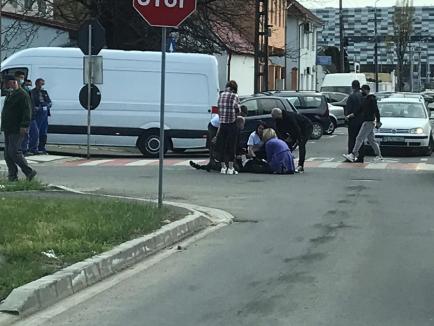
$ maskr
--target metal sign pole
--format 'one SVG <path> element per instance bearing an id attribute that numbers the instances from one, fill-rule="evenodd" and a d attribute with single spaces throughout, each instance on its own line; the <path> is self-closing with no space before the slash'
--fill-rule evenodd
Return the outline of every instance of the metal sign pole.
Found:
<path id="1" fill-rule="evenodd" d="M 88 88 L 88 94 L 87 111 L 88 109 L 87 116 L 87 158 L 89 161 L 90 157 L 90 147 L 91 125 L 91 101 L 92 69 L 92 26 L 93 25 L 89 24 L 88 29 L 88 63 L 88 84 L 87 82 Z"/>
<path id="2" fill-rule="evenodd" d="M 159 162 L 159 176 L 158 199 L 158 208 L 162 209 L 163 201 L 163 172 L 164 158 L 165 138 L 164 125 L 165 125 L 164 121 L 165 99 L 165 83 L 166 61 L 166 41 L 167 31 L 166 27 L 162 27 L 162 52 L 161 75 L 161 95 L 160 118 L 160 139 Z"/>

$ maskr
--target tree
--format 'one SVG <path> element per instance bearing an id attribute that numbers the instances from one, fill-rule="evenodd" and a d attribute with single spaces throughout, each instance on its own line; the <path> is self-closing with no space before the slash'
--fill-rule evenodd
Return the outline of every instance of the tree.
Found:
<path id="1" fill-rule="evenodd" d="M 403 90 L 404 82 L 404 59 L 408 50 L 409 44 L 411 40 L 411 35 L 413 31 L 413 27 L 414 9 L 412 0 L 398 0 L 394 12 L 393 22 L 394 28 L 394 34 L 392 38 L 395 48 L 397 59 L 397 68 L 398 90 L 401 91 Z"/>
<path id="2" fill-rule="evenodd" d="M 161 41 L 161 29 L 148 26 L 132 7 L 132 1 L 106 0 L 48 0 L 54 6 L 55 18 L 74 24 L 80 24 L 88 17 L 97 17 L 105 27 L 107 32 L 106 38 L 108 47 L 114 49 L 137 50 L 159 50 Z M 254 6 L 254 0 L 198 0 L 197 12 L 184 22 L 177 31 L 178 37 L 177 50 L 187 52 L 216 53 L 226 49 L 227 37 L 222 37 L 221 33 L 222 27 L 231 29 L 248 37 L 250 20 L 246 16 Z"/>

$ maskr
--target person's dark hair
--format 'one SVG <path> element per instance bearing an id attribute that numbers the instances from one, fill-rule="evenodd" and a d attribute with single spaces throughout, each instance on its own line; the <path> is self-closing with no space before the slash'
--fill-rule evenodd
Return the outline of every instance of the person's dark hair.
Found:
<path id="1" fill-rule="evenodd" d="M 366 84 L 362 86 L 361 89 L 363 90 L 370 91 L 370 86 Z"/>
<path id="2" fill-rule="evenodd" d="M 44 81 L 45 80 L 41 78 L 37 78 L 39 79 L 36 79 L 35 84 L 39 83 Z"/>
<path id="3" fill-rule="evenodd" d="M 354 80 L 352 83 L 352 89 L 355 90 L 359 90 L 360 88 L 360 82 L 358 80 Z"/>
<path id="4" fill-rule="evenodd" d="M 4 78 L 5 83 L 6 82 L 13 81 L 17 81 L 17 78 L 14 76 L 10 75 L 6 75 Z"/>
<path id="5" fill-rule="evenodd" d="M 232 92 L 237 93 L 238 91 L 238 86 L 236 82 L 237 81 L 232 80 L 228 82 L 227 81 L 226 88 L 229 88 Z"/>
<path id="6" fill-rule="evenodd" d="M 248 114 L 248 108 L 244 105 L 242 105 L 240 106 L 241 116 L 246 117 Z"/>
<path id="7" fill-rule="evenodd" d="M 15 77 L 24 76 L 25 76 L 25 73 L 21 71 L 16 71 L 15 73 Z"/>
<path id="8" fill-rule="evenodd" d="M 264 130 L 268 128 L 267 124 L 263 121 L 259 121 L 256 127 L 255 132 L 257 133 L 260 126 L 263 126 Z"/>

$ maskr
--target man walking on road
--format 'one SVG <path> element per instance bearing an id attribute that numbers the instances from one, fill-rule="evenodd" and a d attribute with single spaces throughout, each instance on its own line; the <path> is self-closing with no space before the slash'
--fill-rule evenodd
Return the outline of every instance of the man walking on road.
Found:
<path id="1" fill-rule="evenodd" d="M 348 98 L 347 103 L 345 109 L 345 116 L 349 116 L 360 110 L 362 99 L 362 94 L 360 88 L 360 82 L 357 80 L 353 80 L 352 85 L 353 92 Z M 348 121 L 348 146 L 347 153 L 351 154 L 355 145 L 357 136 L 358 135 L 363 122 L 360 117 L 355 117 Z M 357 163 L 363 163 L 364 159 L 364 155 L 363 148 L 361 148 L 358 158 Z"/>
<path id="2" fill-rule="evenodd" d="M 379 109 L 378 108 L 376 96 L 370 94 L 370 87 L 367 85 L 362 85 L 362 92 L 363 96 L 360 109 L 346 117 L 350 120 L 353 119 L 361 119 L 362 123 L 360 130 L 357 136 L 355 145 L 350 154 L 345 154 L 343 155 L 348 161 L 355 162 L 359 155 L 359 151 L 366 139 L 368 139 L 369 143 L 373 149 L 376 156 L 375 160 L 380 161 L 383 159 L 381 155 L 380 147 L 375 138 L 373 130 L 381 126 Z"/>
<path id="3" fill-rule="evenodd" d="M 312 122 L 307 118 L 301 114 L 299 114 L 292 112 L 283 111 L 278 108 L 274 108 L 271 113 L 272 117 L 276 123 L 276 129 L 278 137 L 288 143 L 293 149 L 297 144 L 299 148 L 299 157 L 298 166 L 295 170 L 296 173 L 303 173 L 306 154 L 306 145 L 312 134 L 313 128 Z"/>
<path id="4" fill-rule="evenodd" d="M 220 125 L 217 137 L 217 146 L 221 156 L 221 160 L 222 164 L 221 173 L 235 175 L 239 173 L 234 168 L 234 164 L 237 146 L 237 136 L 238 130 L 236 124 L 236 119 L 239 114 L 240 116 L 240 102 L 237 94 L 238 86 L 235 81 L 229 81 L 226 86 L 226 90 L 220 94 L 218 102 Z"/>
<path id="5" fill-rule="evenodd" d="M 28 130 L 31 118 L 32 106 L 30 98 L 26 91 L 20 87 L 16 78 L 11 76 L 6 76 L 6 85 L 8 90 L 8 94 L 5 100 L 3 109 L 1 115 L 1 129 L 5 134 L 5 140 L 4 153 L 5 159 L 8 169 L 8 177 L 9 181 L 18 181 L 18 170 L 17 166 L 21 168 L 22 172 L 26 175 L 27 180 L 31 181 L 36 175 L 36 171 L 31 168 L 28 164 L 22 153 L 21 146 L 24 136 Z"/>

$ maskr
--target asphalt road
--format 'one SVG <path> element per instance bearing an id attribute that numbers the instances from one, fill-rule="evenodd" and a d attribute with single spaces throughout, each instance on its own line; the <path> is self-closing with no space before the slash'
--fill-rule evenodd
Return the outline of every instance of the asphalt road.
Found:
<path id="1" fill-rule="evenodd" d="M 157 325 L 162 326 L 222 325 L 319 326 L 423 326 L 434 325 L 434 172 L 356 169 L 310 169 L 303 175 L 286 176 L 252 175 L 225 176 L 193 170 L 188 167 L 170 167 L 165 170 L 165 189 L 166 199 L 222 208 L 234 214 L 239 222 L 223 228 L 133 277 L 75 305 L 59 314 L 43 313 L 36 318 L 25 321 L 26 325 L 129 326 Z M 156 197 L 157 167 L 69 167 L 40 165 L 37 170 L 44 181 L 97 192 L 145 197 Z M 345 137 L 340 135 L 310 144 L 310 156 L 338 157 L 345 145 Z M 403 162 L 419 161 L 420 157 L 402 157 Z"/>

